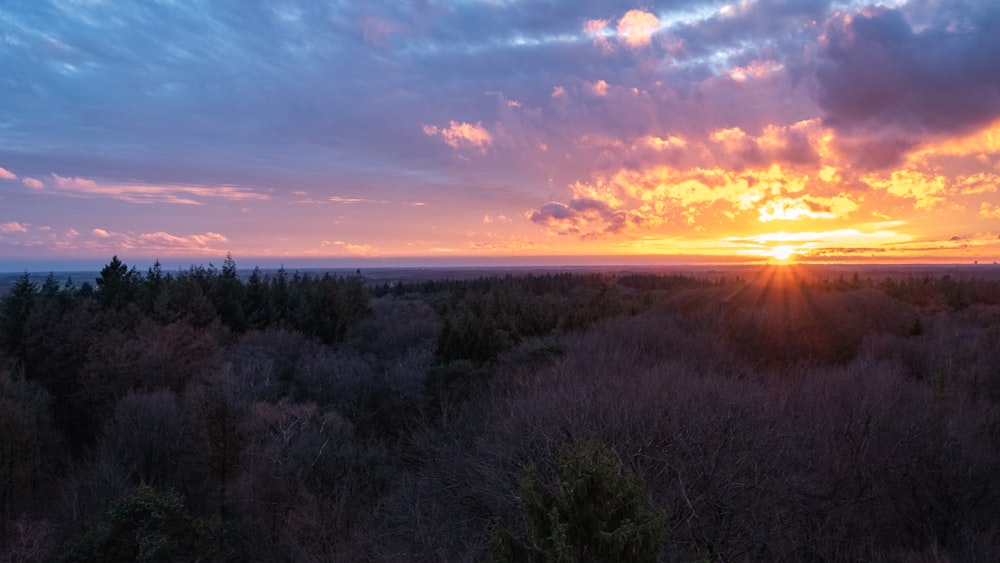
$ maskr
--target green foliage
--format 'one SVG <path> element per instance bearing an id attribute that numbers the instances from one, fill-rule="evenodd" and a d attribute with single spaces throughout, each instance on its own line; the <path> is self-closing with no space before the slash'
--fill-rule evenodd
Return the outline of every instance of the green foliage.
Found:
<path id="1" fill-rule="evenodd" d="M 490 540 L 491 555 L 494 561 L 535 561 L 541 563 L 557 563 L 581 561 L 655 561 L 667 532 L 666 513 L 652 507 L 644 483 L 635 473 L 621 466 L 609 449 L 595 441 L 586 441 L 563 453 L 558 468 L 559 483 L 551 487 L 546 485 L 536 470 L 531 469 L 521 483 L 521 505 L 525 521 L 526 536 L 519 541 L 498 522 L 492 529 Z"/>
<path id="2" fill-rule="evenodd" d="M 8 294 L 4 298 L 0 307 L 0 342 L 4 343 L 7 349 L 17 356 L 23 356 L 24 352 L 25 330 L 29 315 L 36 300 L 37 286 L 30 279 L 26 271 L 18 279 Z"/>
<path id="3" fill-rule="evenodd" d="M 143 486 L 115 502 L 105 516 L 91 527 L 60 559 L 61 563 L 109 562 L 113 561 L 166 562 L 185 560 L 198 560 L 213 552 L 211 528 L 206 522 L 192 517 L 176 494 Z"/>
<path id="4" fill-rule="evenodd" d="M 99 301 L 103 306 L 118 309 L 133 301 L 138 296 L 141 282 L 141 277 L 135 269 L 130 270 L 127 265 L 120 261 L 115 255 L 111 260 L 101 271 L 96 283 L 98 288 L 97 295 Z"/>

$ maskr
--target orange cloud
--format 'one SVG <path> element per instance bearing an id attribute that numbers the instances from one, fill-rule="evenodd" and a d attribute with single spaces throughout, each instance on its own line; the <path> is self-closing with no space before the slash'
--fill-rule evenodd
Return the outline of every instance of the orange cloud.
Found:
<path id="1" fill-rule="evenodd" d="M 978 213 L 979 217 L 989 219 L 1000 219 L 1000 206 L 994 205 L 987 202 L 983 202 Z"/>
<path id="2" fill-rule="evenodd" d="M 784 197 L 776 198 L 766 202 L 758 208 L 760 222 L 768 222 L 778 220 L 831 219 L 844 218 L 858 209 L 857 203 L 843 195 L 831 198 L 805 196 L 793 199 Z"/>
<path id="3" fill-rule="evenodd" d="M 914 200 L 914 205 L 917 209 L 930 210 L 944 203 L 947 190 L 947 179 L 941 174 L 930 174 L 910 169 L 900 169 L 891 172 L 888 178 L 876 174 L 868 175 L 862 178 L 864 182 L 874 188 L 883 190 L 892 195 L 902 198 Z"/>
<path id="4" fill-rule="evenodd" d="M 13 173 L 2 167 L 0 167 L 0 179 L 9 180 L 14 180 L 18 177 Z"/>
<path id="5" fill-rule="evenodd" d="M 652 36 L 659 28 L 659 20 L 654 14 L 636 9 L 627 11 L 619 21 L 617 27 L 617 33 L 619 40 L 623 42 L 630 47 L 635 48 L 642 47 L 650 44 Z"/>

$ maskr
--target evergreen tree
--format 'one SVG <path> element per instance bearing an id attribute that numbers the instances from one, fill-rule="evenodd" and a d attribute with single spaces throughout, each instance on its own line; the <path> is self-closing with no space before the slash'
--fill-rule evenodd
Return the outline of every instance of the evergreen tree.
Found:
<path id="1" fill-rule="evenodd" d="M 546 563 L 614 561 L 654 562 L 667 532 L 666 513 L 651 507 L 644 483 L 636 474 L 620 465 L 611 451 L 597 441 L 587 441 L 565 452 L 558 466 L 559 483 L 548 487 L 534 469 L 530 471 L 521 483 L 521 504 L 528 536 L 519 541 L 500 524 L 495 525 L 490 537 L 491 553 L 495 561 L 531 561 Z"/>
<path id="2" fill-rule="evenodd" d="M 136 296 L 138 277 L 138 272 L 133 269 L 131 270 L 115 256 L 101 271 L 96 281 L 97 287 L 97 294 L 99 302 L 102 306 L 108 308 L 119 309 L 132 302 Z"/>
<path id="3" fill-rule="evenodd" d="M 25 330 L 30 313 L 37 299 L 37 285 L 30 280 L 29 274 L 25 271 L 17 280 L 0 305 L 0 333 L 6 348 L 13 356 L 23 358 L 26 335 Z"/>

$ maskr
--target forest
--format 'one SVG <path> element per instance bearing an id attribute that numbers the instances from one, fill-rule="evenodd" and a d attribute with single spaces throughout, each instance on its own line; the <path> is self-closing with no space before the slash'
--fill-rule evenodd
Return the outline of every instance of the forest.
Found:
<path id="1" fill-rule="evenodd" d="M 361 274 L 239 270 L 231 255 L 220 265 L 165 272 L 157 262 L 143 272 L 114 257 L 92 281 L 21 276 L 0 295 L 0 563 L 151 561 L 319 562 L 332 561 L 990 562 L 1000 553 L 1000 276 L 952 275 L 935 270 L 875 276 L 789 264 L 729 272 L 546 272 L 382 281 Z"/>

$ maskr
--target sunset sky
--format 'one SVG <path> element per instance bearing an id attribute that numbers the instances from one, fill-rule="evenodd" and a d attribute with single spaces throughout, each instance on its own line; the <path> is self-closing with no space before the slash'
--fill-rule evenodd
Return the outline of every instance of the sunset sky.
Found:
<path id="1" fill-rule="evenodd" d="M 868 2 L 816 0 L 621 2 L 578 0 L 274 0 L 9 0 L 0 4 L 0 270 L 100 266 L 114 254 L 143 269 L 157 257 L 166 264 L 217 263 L 230 251 L 240 266 L 641 263 L 765 261 L 782 254 L 801 262 L 993 262 L 1000 256 L 1000 1 L 946 0 Z"/>

